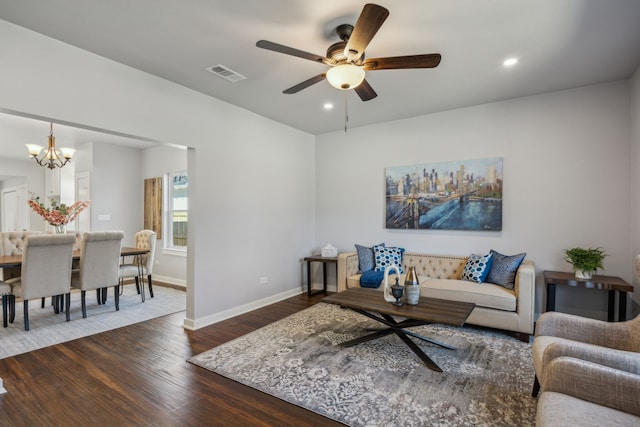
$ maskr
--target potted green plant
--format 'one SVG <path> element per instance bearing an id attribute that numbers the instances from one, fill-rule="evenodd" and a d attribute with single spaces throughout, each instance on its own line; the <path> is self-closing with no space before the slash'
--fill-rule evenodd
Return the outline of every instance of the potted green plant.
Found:
<path id="1" fill-rule="evenodd" d="M 565 255 L 564 260 L 571 264 L 572 264 L 576 278 L 587 279 L 591 279 L 593 274 L 599 269 L 603 268 L 603 260 L 607 255 L 602 247 L 593 248 L 586 248 L 576 247 L 574 248 L 564 250 Z"/>

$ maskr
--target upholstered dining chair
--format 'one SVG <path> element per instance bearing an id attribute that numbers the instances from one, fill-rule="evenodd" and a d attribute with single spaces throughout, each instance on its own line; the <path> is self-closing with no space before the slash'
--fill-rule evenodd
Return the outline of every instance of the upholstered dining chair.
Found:
<path id="1" fill-rule="evenodd" d="M 106 301 L 106 293 L 101 299 L 100 294 L 102 290 L 106 291 L 112 285 L 114 289 L 115 309 L 119 311 L 119 272 L 120 254 L 124 231 L 100 231 L 98 232 L 85 232 L 81 242 L 80 251 L 79 269 L 72 274 L 71 284 L 72 288 L 81 290 L 81 302 L 83 319 L 87 317 L 86 300 L 86 290 L 98 290 L 98 303 Z"/>
<path id="2" fill-rule="evenodd" d="M 535 335 L 532 348 L 535 376 L 532 396 L 537 396 L 544 373 L 545 368 L 553 359 L 564 356 L 572 357 L 636 374 L 640 374 L 640 316 L 628 321 L 618 322 L 609 322 L 556 312 L 546 312 L 541 315 L 536 324 Z"/>
<path id="3" fill-rule="evenodd" d="M 150 251 L 147 254 L 134 256 L 133 264 L 121 264 L 119 270 L 120 282 L 122 286 L 125 278 L 134 278 L 137 290 L 141 295 L 142 301 L 145 301 L 144 278 L 146 275 L 150 295 L 153 299 L 152 276 L 152 272 L 154 261 L 157 233 L 151 230 L 140 230 L 134 236 L 134 244 L 137 249 L 146 249 Z"/>
<path id="4" fill-rule="evenodd" d="M 10 279 L 5 283 L 11 284 L 10 309 L 10 321 L 13 322 L 15 315 L 15 301 L 17 297 L 23 299 L 24 311 L 24 324 L 25 330 L 29 331 L 28 304 L 31 299 L 53 296 L 57 300 L 53 307 L 59 307 L 58 302 L 63 295 L 66 299 L 66 321 L 70 320 L 69 306 L 70 302 L 70 289 L 73 246 L 76 236 L 61 234 L 28 235 L 22 258 L 21 277 Z"/>

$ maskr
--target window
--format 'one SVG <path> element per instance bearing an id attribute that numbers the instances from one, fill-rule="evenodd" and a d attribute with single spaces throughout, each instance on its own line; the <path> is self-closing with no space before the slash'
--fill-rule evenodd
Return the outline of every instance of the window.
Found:
<path id="1" fill-rule="evenodd" d="M 188 206 L 188 179 L 186 171 L 182 171 L 168 174 L 168 201 L 167 205 L 168 209 L 167 216 L 168 221 L 167 232 L 167 237 L 165 240 L 165 247 L 169 249 L 186 250 L 187 242 Z"/>

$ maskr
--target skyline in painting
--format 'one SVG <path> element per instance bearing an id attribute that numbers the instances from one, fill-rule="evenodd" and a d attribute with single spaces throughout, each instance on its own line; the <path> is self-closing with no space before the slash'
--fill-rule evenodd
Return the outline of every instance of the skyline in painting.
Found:
<path id="1" fill-rule="evenodd" d="M 431 229 L 454 230 L 497 231 L 502 230 L 502 193 L 503 179 L 502 158 L 488 158 L 460 161 L 454 161 L 392 167 L 385 168 L 386 196 L 386 229 Z"/>

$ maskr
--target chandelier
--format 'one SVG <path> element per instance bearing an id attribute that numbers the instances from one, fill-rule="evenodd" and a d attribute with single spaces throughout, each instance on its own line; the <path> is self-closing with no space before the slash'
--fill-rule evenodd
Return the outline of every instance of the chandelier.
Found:
<path id="1" fill-rule="evenodd" d="M 41 166 L 48 167 L 49 169 L 53 169 L 57 167 L 61 168 L 69 162 L 73 156 L 76 150 L 71 148 L 60 147 L 58 150 L 55 145 L 55 137 L 53 136 L 52 123 L 50 123 L 50 133 L 48 141 L 48 147 L 41 157 L 38 157 L 40 153 L 44 150 L 43 146 L 35 144 L 26 144 L 30 157 L 36 161 Z"/>

